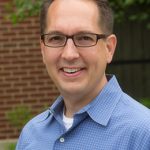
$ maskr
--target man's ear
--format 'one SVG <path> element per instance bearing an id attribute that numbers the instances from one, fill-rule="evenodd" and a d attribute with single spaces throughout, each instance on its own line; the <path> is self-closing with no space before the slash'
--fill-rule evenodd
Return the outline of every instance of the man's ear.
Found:
<path id="1" fill-rule="evenodd" d="M 45 63 L 44 55 L 44 51 L 45 47 L 43 42 L 40 38 L 40 44 L 42 57 L 43 59 L 43 63 Z"/>
<path id="2" fill-rule="evenodd" d="M 108 64 L 111 63 L 111 62 L 113 58 L 113 56 L 115 52 L 117 41 L 117 39 L 115 35 L 113 34 L 111 34 L 111 35 L 107 37 L 106 41 L 107 55 L 107 62 Z"/>

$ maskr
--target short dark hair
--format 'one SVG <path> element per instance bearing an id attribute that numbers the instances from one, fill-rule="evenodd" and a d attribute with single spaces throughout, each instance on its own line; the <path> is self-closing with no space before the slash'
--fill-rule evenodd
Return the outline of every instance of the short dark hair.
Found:
<path id="1" fill-rule="evenodd" d="M 97 6 L 99 11 L 99 18 L 100 16 L 99 21 L 99 23 L 104 33 L 105 31 L 105 34 L 111 34 L 113 31 L 114 22 L 114 18 L 113 11 L 108 1 L 109 0 L 94 0 L 93 3 L 94 1 Z"/>
<path id="2" fill-rule="evenodd" d="M 114 21 L 113 12 L 109 4 L 108 0 L 91 0 L 97 5 L 99 12 L 100 17 L 99 20 L 99 24 L 100 24 L 102 29 L 105 34 L 111 34 L 113 31 L 113 27 Z M 44 0 L 44 1 L 41 7 L 40 18 L 40 30 L 41 34 L 44 34 L 46 27 L 46 21 L 48 9 L 52 3 L 53 2 L 56 0 Z"/>

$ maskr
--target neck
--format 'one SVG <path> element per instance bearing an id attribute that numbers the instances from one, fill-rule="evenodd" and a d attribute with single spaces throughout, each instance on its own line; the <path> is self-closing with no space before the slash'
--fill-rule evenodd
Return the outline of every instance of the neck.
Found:
<path id="1" fill-rule="evenodd" d="M 95 97 L 91 98 L 89 96 L 89 98 L 85 100 L 85 99 L 84 95 L 81 100 L 81 98 L 77 98 L 77 95 L 75 98 L 77 99 L 71 98 L 75 96 L 71 96 L 70 99 L 65 99 L 65 96 L 64 99 L 65 108 L 64 111 L 65 109 L 64 113 L 66 117 L 73 117 L 75 113 L 82 109 L 82 108 L 91 102 L 97 95 Z M 69 98 L 68 96 L 67 98 Z"/>
<path id="2" fill-rule="evenodd" d="M 76 100 L 72 101 L 74 100 L 70 101 L 72 100 L 67 100 L 65 101 L 64 99 L 64 104 L 65 102 L 64 109 L 64 113 L 66 117 L 72 118 L 76 112 L 77 112 L 89 103 L 92 101 L 86 101 L 86 103 L 83 103 L 82 100 L 77 100 L 79 101 Z"/>
<path id="3" fill-rule="evenodd" d="M 95 92 L 90 92 L 90 91 L 86 93 L 85 94 L 83 90 L 80 94 L 77 93 L 69 95 L 70 94 L 63 95 L 64 101 L 65 110 L 64 113 L 66 116 L 67 117 L 73 117 L 73 115 L 87 105 L 92 101 L 93 101 L 94 97 L 95 99 L 96 97 L 102 89 L 106 84 L 107 83 L 107 79 L 105 78 L 106 79 L 102 81 L 104 81 L 103 84 L 100 85 L 103 85 L 98 88 L 94 87 L 96 88 L 91 90 Z"/>

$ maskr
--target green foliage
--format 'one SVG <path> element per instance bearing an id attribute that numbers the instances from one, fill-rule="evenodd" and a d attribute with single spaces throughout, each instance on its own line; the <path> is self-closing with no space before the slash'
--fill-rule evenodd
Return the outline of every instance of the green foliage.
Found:
<path id="1" fill-rule="evenodd" d="M 8 120 L 11 124 L 12 125 L 19 129 L 21 129 L 27 122 L 28 121 L 33 117 L 31 113 L 31 112 L 27 106 L 26 106 L 20 105 L 22 106 L 17 106 L 13 109 L 7 112 L 6 115 L 6 116 Z"/>
<path id="2" fill-rule="evenodd" d="M 42 2 L 41 0 L 29 0 L 31 1 L 23 0 L 12 0 L 11 2 L 6 5 L 6 9 L 10 12 L 14 12 L 12 13 L 11 13 L 6 17 L 9 19 L 14 23 L 20 22 L 21 21 L 28 17 L 37 15 L 39 12 L 40 7 Z"/>
<path id="3" fill-rule="evenodd" d="M 16 147 L 16 143 L 7 143 L 5 146 L 5 150 L 15 150 Z"/>
<path id="4" fill-rule="evenodd" d="M 147 107 L 150 108 L 150 98 L 145 98 L 140 101 L 140 102 Z"/>
<path id="5" fill-rule="evenodd" d="M 150 21 L 149 23 L 150 17 L 150 0 L 118 0 L 120 1 L 116 0 L 110 0 L 111 6 L 112 6 L 114 11 L 115 11 L 115 17 L 117 22 L 121 22 L 132 21 L 143 22 L 143 21 L 147 22 L 147 26 L 149 27 L 150 25 Z"/>
<path id="6" fill-rule="evenodd" d="M 143 22 L 143 21 L 147 22 L 147 25 L 150 29 L 150 21 L 149 23 L 150 17 L 150 0 L 109 0 L 112 7 L 115 12 L 115 18 L 116 22 L 120 22 L 133 21 Z M 9 18 L 15 23 L 21 21 L 30 16 L 33 16 L 39 14 L 40 7 L 42 2 L 41 0 L 29 0 L 31 1 L 23 0 L 13 0 L 7 5 L 7 9 L 9 9 L 9 10 L 14 12 L 12 13 L 10 13 Z"/>

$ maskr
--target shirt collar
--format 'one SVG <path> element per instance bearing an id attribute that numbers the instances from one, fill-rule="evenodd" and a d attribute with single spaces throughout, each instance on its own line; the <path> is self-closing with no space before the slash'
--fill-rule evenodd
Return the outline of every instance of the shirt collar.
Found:
<path id="1" fill-rule="evenodd" d="M 116 106 L 121 96 L 122 92 L 122 91 L 119 85 L 115 76 L 113 75 L 107 75 L 108 82 L 104 87 L 99 94 L 93 101 L 83 108 L 78 112 L 75 114 L 80 114 L 86 112 L 87 112 L 92 119 L 96 122 L 100 124 L 105 126 L 107 125 Z M 49 118 L 49 116 L 61 114 L 59 113 L 62 112 L 63 108 L 63 97 L 61 96 L 60 95 L 49 109 L 49 114 L 52 114 L 50 115 L 49 115 L 45 118 Z"/>
<path id="2" fill-rule="evenodd" d="M 92 119 L 96 122 L 102 125 L 106 126 L 108 123 L 115 108 L 122 94 L 122 91 L 117 81 L 116 77 L 111 75 L 107 75 L 107 78 L 111 78 L 110 79 L 106 85 L 104 87 L 97 97 L 90 103 L 88 107 L 87 112 Z"/>
<path id="3" fill-rule="evenodd" d="M 59 114 L 60 114 L 61 110 L 63 107 L 62 108 L 63 102 L 63 98 L 60 96 L 59 96 L 50 108 L 42 113 L 43 114 L 38 115 L 35 119 L 36 122 L 39 123 L 45 121 L 50 122 L 52 120 L 53 116 L 55 116 Z"/>

